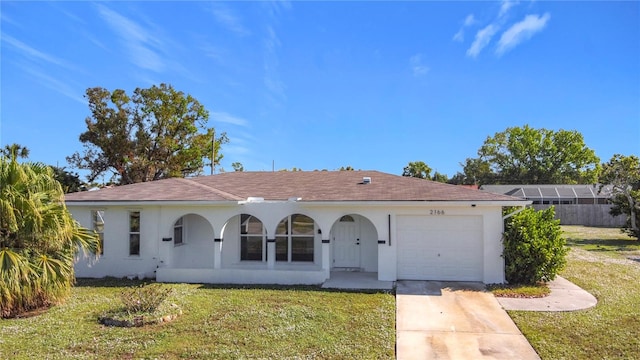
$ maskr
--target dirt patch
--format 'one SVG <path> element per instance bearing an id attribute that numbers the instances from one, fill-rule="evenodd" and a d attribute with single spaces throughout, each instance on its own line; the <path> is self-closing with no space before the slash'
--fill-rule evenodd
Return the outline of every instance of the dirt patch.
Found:
<path id="1" fill-rule="evenodd" d="M 158 324 L 171 322 L 177 318 L 182 312 L 179 313 L 166 315 L 164 316 L 152 317 L 140 315 L 141 316 L 136 316 L 131 319 L 120 319 L 116 317 L 102 316 L 98 318 L 98 322 L 103 325 L 113 327 L 139 327 Z"/>

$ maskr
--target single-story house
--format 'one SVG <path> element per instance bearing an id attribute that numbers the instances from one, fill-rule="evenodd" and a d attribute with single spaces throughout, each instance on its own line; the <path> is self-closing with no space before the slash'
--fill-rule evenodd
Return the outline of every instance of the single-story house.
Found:
<path id="1" fill-rule="evenodd" d="M 530 205 L 528 200 L 409 177 L 405 177 L 374 171 L 312 171 L 308 172 L 233 172 L 189 178 L 175 178 L 66 195 L 66 205 L 80 224 L 99 233 L 103 243 L 102 253 L 97 256 L 79 255 L 75 268 L 77 277 L 131 276 L 150 277 L 162 282 L 262 284 L 320 284 L 329 279 L 334 271 L 357 271 L 377 273 L 378 281 L 395 281 L 400 279 L 499 282 L 505 282 L 502 253 L 503 207 Z"/>

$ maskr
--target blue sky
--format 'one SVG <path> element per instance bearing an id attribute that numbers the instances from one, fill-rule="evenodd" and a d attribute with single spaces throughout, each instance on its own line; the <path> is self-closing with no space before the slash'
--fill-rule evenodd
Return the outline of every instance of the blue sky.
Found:
<path id="1" fill-rule="evenodd" d="M 271 170 L 274 161 L 276 168 L 337 169 L 343 166 L 400 174 L 409 161 L 424 161 L 433 169 L 451 176 L 462 170 L 459 164 L 475 154 L 486 138 L 509 127 L 528 125 L 537 128 L 576 130 L 584 134 L 585 142 L 605 162 L 615 153 L 640 155 L 640 2 L 479 1 L 467 2 L 204 2 L 81 2 L 1 1 L 1 54 L 0 145 L 19 143 L 31 148 L 31 160 L 66 166 L 65 157 L 83 149 L 78 139 L 90 110 L 83 96 L 89 86 L 128 91 L 166 82 L 198 99 L 211 112 L 209 125 L 226 132 L 231 142 L 223 148 L 222 168 L 231 172 L 231 163 L 238 161 L 248 170 Z"/>

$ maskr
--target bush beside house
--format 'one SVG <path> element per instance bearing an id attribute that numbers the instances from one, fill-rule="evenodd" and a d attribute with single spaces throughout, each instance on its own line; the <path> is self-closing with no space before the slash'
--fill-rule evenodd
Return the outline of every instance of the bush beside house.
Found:
<path id="1" fill-rule="evenodd" d="M 527 208 L 519 213 L 506 220 L 504 238 L 505 277 L 509 284 L 534 284 L 551 281 L 556 277 L 557 273 L 563 269 L 566 263 L 567 250 L 560 226 L 560 221 L 554 219 L 555 214 L 554 207 L 545 210 L 537 211 L 531 208 Z"/>

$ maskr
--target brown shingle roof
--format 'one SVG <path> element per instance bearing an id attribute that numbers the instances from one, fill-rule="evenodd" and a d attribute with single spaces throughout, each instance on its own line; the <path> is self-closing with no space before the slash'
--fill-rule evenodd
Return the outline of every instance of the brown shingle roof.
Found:
<path id="1" fill-rule="evenodd" d="M 65 197 L 67 202 L 86 201 L 234 201 L 244 200 L 250 197 L 260 197 L 266 200 L 286 200 L 293 197 L 300 198 L 304 201 L 522 201 L 519 198 L 420 179 L 400 176 L 374 171 L 312 171 L 308 172 L 233 172 L 183 179 L 170 179 L 141 183 L 94 191 L 69 194 Z M 371 184 L 363 184 L 363 177 L 371 177 Z"/>

